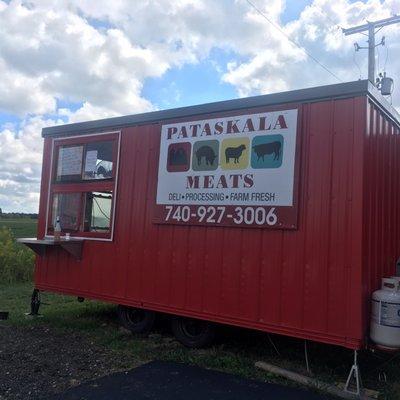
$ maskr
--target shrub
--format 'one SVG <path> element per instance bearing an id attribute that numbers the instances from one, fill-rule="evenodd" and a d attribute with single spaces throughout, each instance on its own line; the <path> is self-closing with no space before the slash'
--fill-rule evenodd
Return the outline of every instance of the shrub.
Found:
<path id="1" fill-rule="evenodd" d="M 21 244 L 17 243 L 10 229 L 3 226 L 0 230 L 0 283 L 26 282 L 32 280 L 35 256 L 32 251 Z"/>

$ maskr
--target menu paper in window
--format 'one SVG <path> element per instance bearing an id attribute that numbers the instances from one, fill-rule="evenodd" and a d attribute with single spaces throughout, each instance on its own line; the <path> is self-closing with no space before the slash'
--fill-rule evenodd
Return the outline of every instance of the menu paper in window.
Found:
<path id="1" fill-rule="evenodd" d="M 58 163 L 57 174 L 58 176 L 73 175 L 80 175 L 82 168 L 83 146 L 75 146 L 71 147 L 61 147 L 59 150 Z"/>
<path id="2" fill-rule="evenodd" d="M 84 171 L 87 172 L 94 172 L 96 171 L 97 157 L 98 151 L 96 150 L 89 150 L 91 151 L 87 151 L 86 156 L 85 163 L 85 167 Z"/>

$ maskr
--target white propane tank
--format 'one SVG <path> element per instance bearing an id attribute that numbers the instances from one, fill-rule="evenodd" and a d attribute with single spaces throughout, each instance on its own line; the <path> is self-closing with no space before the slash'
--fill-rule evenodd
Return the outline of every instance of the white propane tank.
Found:
<path id="1" fill-rule="evenodd" d="M 400 279 L 397 277 L 392 277 L 390 278 L 383 278 L 381 289 L 376 291 L 372 295 L 372 309 L 370 333 L 371 339 L 377 344 L 385 347 L 394 348 L 400 348 L 400 289 L 399 291 Z"/>
<path id="2" fill-rule="evenodd" d="M 394 279 L 398 282 L 399 286 L 399 292 L 400 290 L 400 276 L 392 276 L 389 278 Z"/>

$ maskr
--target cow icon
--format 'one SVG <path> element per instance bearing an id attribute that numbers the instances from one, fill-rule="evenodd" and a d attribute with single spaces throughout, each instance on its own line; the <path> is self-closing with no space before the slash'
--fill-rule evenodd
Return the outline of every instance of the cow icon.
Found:
<path id="1" fill-rule="evenodd" d="M 257 154 L 258 160 L 262 159 L 262 161 L 265 161 L 265 155 L 268 155 L 273 154 L 274 158 L 274 160 L 278 160 L 280 156 L 281 152 L 281 149 L 282 145 L 280 141 L 273 141 L 275 142 L 267 143 L 263 143 L 255 145 L 253 147 L 254 152 Z"/>
<path id="2" fill-rule="evenodd" d="M 226 163 L 228 164 L 230 163 L 230 159 L 233 159 L 233 162 L 236 164 L 240 163 L 239 162 L 240 157 L 241 157 L 243 152 L 246 148 L 247 147 L 243 144 L 240 145 L 236 147 L 228 147 L 225 149 L 225 153 Z"/>
<path id="3" fill-rule="evenodd" d="M 284 140 L 283 136 L 279 134 L 274 135 L 262 135 L 254 137 L 252 141 L 251 162 L 251 167 L 257 169 L 261 169 L 280 168 L 283 162 Z"/>

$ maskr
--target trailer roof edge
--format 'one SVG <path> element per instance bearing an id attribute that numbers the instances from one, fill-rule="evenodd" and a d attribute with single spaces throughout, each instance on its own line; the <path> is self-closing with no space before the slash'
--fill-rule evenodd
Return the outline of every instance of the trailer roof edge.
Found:
<path id="1" fill-rule="evenodd" d="M 397 112 L 368 80 L 361 80 L 352 82 L 329 85 L 250 97 L 216 102 L 178 108 L 143 113 L 97 120 L 42 128 L 42 137 L 94 132 L 111 128 L 116 129 L 128 126 L 140 125 L 170 120 L 204 114 L 211 114 L 219 112 L 280 104 L 303 102 L 313 102 L 327 99 L 349 97 L 361 95 L 371 95 L 387 113 L 391 115 L 394 120 L 399 124 L 400 116 Z"/>

